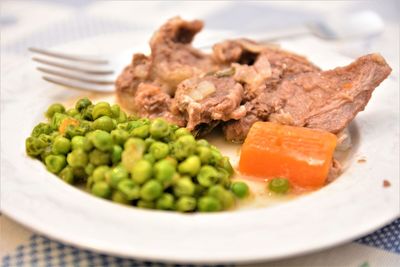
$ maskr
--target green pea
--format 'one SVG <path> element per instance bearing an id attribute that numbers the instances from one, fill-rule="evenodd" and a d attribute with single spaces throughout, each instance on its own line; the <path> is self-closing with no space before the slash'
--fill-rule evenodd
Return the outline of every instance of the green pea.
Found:
<path id="1" fill-rule="evenodd" d="M 137 121 L 142 125 L 150 125 L 151 123 L 150 119 L 148 118 L 138 118 Z"/>
<path id="2" fill-rule="evenodd" d="M 95 168 L 92 174 L 93 180 L 95 182 L 101 181 L 105 181 L 105 175 L 110 169 L 110 167 L 106 166 L 97 166 L 99 167 Z"/>
<path id="3" fill-rule="evenodd" d="M 163 159 L 171 163 L 176 169 L 178 165 L 178 164 L 177 160 L 171 156 L 167 156 L 167 157 Z"/>
<path id="4" fill-rule="evenodd" d="M 148 161 L 152 164 L 153 164 L 157 161 L 156 160 L 152 154 L 148 153 L 144 155 L 143 154 L 143 159 Z"/>
<path id="5" fill-rule="evenodd" d="M 210 146 L 207 140 L 203 139 L 199 139 L 198 141 L 197 139 L 197 145 L 199 146 L 208 147 Z"/>
<path id="6" fill-rule="evenodd" d="M 187 174 L 191 176 L 196 176 L 199 171 L 201 166 L 201 162 L 198 156 L 193 156 L 195 155 L 191 156 L 190 156 L 178 165 L 178 171 L 182 174 Z"/>
<path id="7" fill-rule="evenodd" d="M 74 136 L 71 140 L 72 151 L 73 150 L 78 149 L 82 149 L 86 152 L 89 152 L 93 147 L 92 143 L 91 143 L 87 137 L 81 136 Z"/>
<path id="8" fill-rule="evenodd" d="M 157 141 L 154 139 L 155 138 L 149 137 L 144 140 L 145 141 L 146 149 L 148 150 L 153 143 Z"/>
<path id="9" fill-rule="evenodd" d="M 137 203 L 137 207 L 141 208 L 150 209 L 154 209 L 155 207 L 155 203 L 151 201 L 139 200 Z"/>
<path id="10" fill-rule="evenodd" d="M 139 199 L 140 197 L 140 186 L 136 185 L 132 180 L 128 179 L 123 179 L 118 183 L 117 188 L 120 192 L 124 194 L 124 195 L 128 200 L 132 200 Z"/>
<path id="11" fill-rule="evenodd" d="M 111 155 L 111 160 L 113 164 L 115 164 L 121 161 L 122 153 L 123 150 L 122 147 L 118 146 L 119 145 L 114 145 L 113 148 Z"/>
<path id="12" fill-rule="evenodd" d="M 210 187 L 208 191 L 208 195 L 214 197 L 219 200 L 222 205 L 223 209 L 228 209 L 232 207 L 235 203 L 235 199 L 233 193 L 225 189 L 220 185 L 213 185 L 215 186 Z"/>
<path id="13" fill-rule="evenodd" d="M 207 165 L 205 164 L 210 164 L 212 159 L 212 154 L 211 149 L 205 146 L 198 146 L 196 150 L 196 152 L 199 157 L 202 164 Z"/>
<path id="14" fill-rule="evenodd" d="M 135 147 L 135 149 L 139 151 L 144 152 L 146 147 L 145 143 L 142 139 L 138 138 L 130 138 L 125 142 L 124 146 L 125 150 L 130 148 L 131 146 Z"/>
<path id="15" fill-rule="evenodd" d="M 205 197 L 201 197 L 198 202 L 198 210 L 202 212 L 213 212 L 222 210 L 222 206 L 218 199 L 208 196 L 203 196 Z"/>
<path id="16" fill-rule="evenodd" d="M 135 128 L 132 130 L 131 130 L 130 134 L 131 136 L 140 138 L 144 139 L 148 137 L 149 136 L 149 132 L 150 126 L 148 125 L 142 125 L 142 126 Z"/>
<path id="17" fill-rule="evenodd" d="M 174 197 L 173 195 L 168 193 L 163 193 L 160 198 L 156 201 L 156 208 L 162 210 L 172 210 L 174 207 Z"/>
<path id="18" fill-rule="evenodd" d="M 180 127 L 174 124 L 169 124 L 170 132 L 174 132 L 180 128 Z"/>
<path id="19" fill-rule="evenodd" d="M 92 121 L 93 121 L 93 117 L 92 114 L 94 107 L 94 105 L 90 105 L 88 106 L 84 109 L 81 112 L 81 118 L 85 120 Z"/>
<path id="20" fill-rule="evenodd" d="M 123 146 L 125 142 L 129 137 L 129 133 L 127 131 L 119 129 L 116 129 L 111 131 L 111 135 L 114 142 L 115 143 L 119 145 Z"/>
<path id="21" fill-rule="evenodd" d="M 218 172 L 214 167 L 207 165 L 201 167 L 199 172 L 197 175 L 197 179 L 200 185 L 204 186 L 205 187 L 209 187 L 212 185 L 217 183 L 219 179 L 220 176 Z"/>
<path id="22" fill-rule="evenodd" d="M 195 191 L 195 185 L 189 177 L 184 177 L 180 179 L 179 179 L 174 186 L 174 194 L 177 196 L 190 196 L 194 195 Z"/>
<path id="23" fill-rule="evenodd" d="M 52 149 L 52 147 L 50 146 L 46 146 L 42 152 L 40 154 L 40 159 L 44 162 L 46 157 L 53 154 Z"/>
<path id="24" fill-rule="evenodd" d="M 86 188 L 87 190 L 91 190 L 92 186 L 93 186 L 94 182 L 93 176 L 89 176 L 86 182 Z"/>
<path id="25" fill-rule="evenodd" d="M 37 137 L 41 134 L 45 134 L 48 135 L 52 133 L 53 131 L 53 130 L 50 124 L 46 123 L 40 123 L 34 127 L 31 133 L 32 138 L 33 137 Z"/>
<path id="26" fill-rule="evenodd" d="M 87 133 L 92 130 L 92 127 L 91 122 L 85 121 L 80 121 L 79 125 L 68 125 L 66 129 L 65 134 L 68 138 L 72 138 L 75 136 L 83 136 Z"/>
<path id="27" fill-rule="evenodd" d="M 220 162 L 223 160 L 223 156 L 221 154 L 217 149 L 213 148 L 211 150 L 212 156 L 211 160 L 211 164 L 215 166 L 219 166 Z"/>
<path id="28" fill-rule="evenodd" d="M 76 102 L 75 107 L 75 109 L 79 112 L 83 111 L 85 109 L 89 106 L 93 104 L 92 103 L 87 97 L 80 99 Z"/>
<path id="29" fill-rule="evenodd" d="M 75 182 L 85 182 L 88 176 L 85 171 L 85 168 L 83 167 L 74 167 L 73 170 Z"/>
<path id="30" fill-rule="evenodd" d="M 88 157 L 86 153 L 81 149 L 77 149 L 75 150 L 74 150 L 68 154 L 67 159 L 68 164 L 72 167 L 85 167 L 88 162 Z"/>
<path id="31" fill-rule="evenodd" d="M 184 196 L 178 199 L 176 203 L 176 208 L 178 211 L 185 212 L 194 211 L 196 208 L 196 199 L 192 197 Z"/>
<path id="32" fill-rule="evenodd" d="M 66 163 L 65 156 L 61 155 L 50 155 L 45 158 L 45 162 L 47 170 L 51 172 L 56 174 L 60 172 L 66 165 Z"/>
<path id="33" fill-rule="evenodd" d="M 53 143 L 52 150 L 53 153 L 56 154 L 66 154 L 69 152 L 71 148 L 71 144 L 70 140 L 64 137 L 60 136 L 59 136 L 57 137 L 56 137 Z"/>
<path id="34" fill-rule="evenodd" d="M 65 112 L 65 108 L 62 104 L 58 103 L 53 103 L 55 104 L 50 105 L 47 110 L 45 114 L 47 118 L 51 119 L 54 115 L 54 114 L 59 113 L 63 113 Z"/>
<path id="35" fill-rule="evenodd" d="M 95 182 L 92 187 L 91 191 L 93 195 L 103 198 L 108 198 L 111 194 L 111 189 L 109 185 L 106 182 L 102 181 L 98 181 L 100 182 Z"/>
<path id="36" fill-rule="evenodd" d="M 117 188 L 119 182 L 123 180 L 124 179 L 128 179 L 129 175 L 128 171 L 122 166 L 117 166 L 112 169 L 109 176 L 109 184 L 110 184 L 112 188 Z"/>
<path id="37" fill-rule="evenodd" d="M 202 186 L 199 184 L 195 184 L 195 189 L 194 196 L 199 197 L 204 195 L 208 189 L 207 188 Z"/>
<path id="38" fill-rule="evenodd" d="M 169 135 L 169 127 L 168 123 L 165 120 L 158 118 L 151 122 L 150 129 L 150 134 L 153 138 L 158 139 L 160 139 Z"/>
<path id="39" fill-rule="evenodd" d="M 113 115 L 109 103 L 105 102 L 99 102 L 93 107 L 92 116 L 94 120 L 102 116 L 107 116 L 111 117 Z"/>
<path id="40" fill-rule="evenodd" d="M 196 147 L 196 142 L 193 136 L 191 135 L 185 135 L 180 137 L 173 143 L 173 153 L 176 158 L 176 159 L 181 160 L 195 153 Z"/>
<path id="41" fill-rule="evenodd" d="M 52 129 L 57 130 L 59 129 L 59 127 L 64 119 L 69 117 L 67 115 L 60 113 L 55 113 L 52 117 L 50 123 L 50 127 L 51 125 Z"/>
<path id="42" fill-rule="evenodd" d="M 134 120 L 132 121 L 128 121 L 125 130 L 130 131 L 138 127 L 145 125 L 144 123 L 138 120 Z"/>
<path id="43" fill-rule="evenodd" d="M 178 138 L 185 135 L 191 135 L 190 131 L 185 128 L 178 128 L 175 132 L 175 138 Z"/>
<path id="44" fill-rule="evenodd" d="M 227 170 L 219 167 L 220 168 L 216 168 L 219 174 L 219 183 L 225 187 L 228 188 L 230 188 L 231 183 L 230 176 L 231 176 Z"/>
<path id="45" fill-rule="evenodd" d="M 42 134 L 37 137 L 37 139 L 39 139 L 41 141 L 45 142 L 49 147 L 57 135 L 50 135 L 46 134 Z"/>
<path id="46" fill-rule="evenodd" d="M 130 138 L 125 142 L 124 147 L 124 151 L 122 152 L 121 161 L 125 168 L 129 170 L 131 170 L 135 164 L 137 160 L 141 159 L 144 153 L 145 149 L 145 143 L 142 139 L 136 138 Z"/>
<path id="47" fill-rule="evenodd" d="M 69 184 L 73 184 L 74 182 L 74 178 L 73 169 L 69 166 L 67 166 L 59 172 L 58 175 L 62 180 Z"/>
<path id="48" fill-rule="evenodd" d="M 151 181 L 147 181 L 142 187 L 140 191 L 140 192 L 141 199 L 148 201 L 152 201 L 158 198 L 162 195 L 163 191 L 163 187 L 160 182 L 159 182 L 155 180 L 149 180 Z"/>
<path id="49" fill-rule="evenodd" d="M 130 201 L 126 198 L 124 194 L 118 191 L 114 191 L 112 194 L 111 199 L 112 201 L 117 203 L 126 205 L 130 204 Z"/>
<path id="50" fill-rule="evenodd" d="M 89 153 L 89 162 L 95 166 L 106 165 L 110 164 L 111 159 L 110 158 L 110 154 L 106 152 L 96 149 L 95 149 Z"/>
<path id="51" fill-rule="evenodd" d="M 131 170 L 132 179 L 135 183 L 140 185 L 144 183 L 151 178 L 152 174 L 153 174 L 152 165 L 151 163 L 146 160 L 145 160 L 142 159 L 137 161 Z"/>
<path id="52" fill-rule="evenodd" d="M 39 156 L 48 146 L 48 143 L 44 140 L 40 139 L 36 137 L 28 137 L 25 142 L 26 153 L 30 156 L 33 157 Z"/>
<path id="53" fill-rule="evenodd" d="M 150 146 L 149 151 L 154 157 L 156 160 L 164 158 L 169 154 L 169 147 L 167 144 L 160 142 L 156 141 L 158 142 L 155 142 Z"/>
<path id="54" fill-rule="evenodd" d="M 117 124 L 117 129 L 127 131 L 128 129 L 128 122 L 125 122 Z"/>
<path id="55" fill-rule="evenodd" d="M 93 122 L 93 128 L 95 129 L 102 130 L 107 132 L 111 132 L 114 128 L 115 127 L 113 122 L 111 118 L 107 116 L 102 116 L 98 118 Z"/>
<path id="56" fill-rule="evenodd" d="M 289 183 L 288 179 L 284 178 L 273 178 L 268 184 L 268 189 L 274 193 L 283 194 L 287 193 L 290 187 L 290 183 Z"/>
<path id="57" fill-rule="evenodd" d="M 127 121 L 127 116 L 125 112 L 124 111 L 120 111 L 119 115 L 117 119 L 118 124 L 119 123 L 122 123 Z"/>
<path id="58" fill-rule="evenodd" d="M 249 188 L 247 184 L 243 182 L 235 182 L 231 185 L 231 189 L 233 193 L 234 193 L 236 197 L 241 198 L 245 198 L 249 193 Z"/>
<path id="59" fill-rule="evenodd" d="M 91 175 L 92 175 L 96 167 L 96 166 L 91 163 L 89 163 L 85 168 L 85 173 L 90 176 Z"/>
<path id="60" fill-rule="evenodd" d="M 114 118 L 118 118 L 120 114 L 120 106 L 116 104 L 113 104 L 111 107 L 112 117 Z"/>
<path id="61" fill-rule="evenodd" d="M 79 111 L 77 109 L 73 108 L 72 108 L 68 110 L 67 109 L 66 113 L 68 116 L 73 117 L 79 114 Z"/>
<path id="62" fill-rule="evenodd" d="M 229 175 L 232 175 L 234 172 L 234 170 L 230 162 L 228 157 L 225 156 L 220 160 L 218 165 L 223 168 L 227 171 L 228 171 Z"/>
<path id="63" fill-rule="evenodd" d="M 175 173 L 175 166 L 171 164 L 169 160 L 164 159 L 157 162 L 154 166 L 154 170 L 155 178 L 160 182 L 164 184 L 170 182 L 172 179 Z"/>
<path id="64" fill-rule="evenodd" d="M 76 114 L 72 116 L 72 117 L 78 120 L 82 120 L 82 115 L 79 113 Z"/>
<path id="65" fill-rule="evenodd" d="M 113 148 L 113 144 L 111 134 L 105 131 L 101 130 L 96 130 L 90 135 L 90 139 L 94 146 L 98 149 L 102 151 L 109 151 Z"/>

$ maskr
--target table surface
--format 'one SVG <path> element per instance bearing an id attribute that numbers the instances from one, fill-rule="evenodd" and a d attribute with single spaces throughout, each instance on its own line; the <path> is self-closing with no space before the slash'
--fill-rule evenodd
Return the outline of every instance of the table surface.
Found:
<path id="1" fill-rule="evenodd" d="M 187 19 L 195 18 L 204 19 L 207 29 L 226 30 L 234 29 L 239 33 L 251 33 L 288 27 L 323 18 L 332 14 L 343 14 L 356 11 L 370 9 L 381 15 L 385 23 L 385 29 L 381 36 L 359 40 L 346 40 L 324 43 L 333 49 L 347 56 L 354 58 L 362 54 L 378 51 L 384 56 L 392 67 L 397 84 L 399 71 L 399 19 L 400 1 L 395 0 L 385 1 L 371 1 L 281 2 L 274 1 L 266 2 L 169 2 L 90 1 L 68 0 L 60 1 L 43 0 L 39 1 L 2 1 L 0 22 L 1 30 L 1 76 L 28 58 L 27 47 L 49 47 L 85 38 L 114 32 L 153 31 L 167 19 L 178 14 Z M 85 250 L 81 250 L 52 240 L 34 233 L 3 215 L 0 215 L 0 256 L 2 266 L 162 266 L 166 264 L 144 262 L 114 257 Z M 372 234 L 350 243 L 320 252 L 279 261 L 258 264 L 254 266 L 400 266 L 400 218 Z M 0 97 L 3 104 L 4 95 Z"/>

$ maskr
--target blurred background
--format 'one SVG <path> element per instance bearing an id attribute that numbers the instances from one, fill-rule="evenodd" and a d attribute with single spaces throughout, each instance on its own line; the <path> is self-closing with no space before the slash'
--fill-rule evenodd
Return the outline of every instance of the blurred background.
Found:
<path id="1" fill-rule="evenodd" d="M 348 38 L 326 42 L 342 54 L 353 58 L 372 51 L 382 53 L 394 69 L 398 71 L 399 59 L 399 38 L 400 0 L 363 1 L 236 1 L 232 2 L 222 1 L 215 2 L 199 1 L 194 2 L 184 1 L 97 1 L 67 0 L 7 1 L 1 0 L 1 41 L 2 67 L 9 67 L 19 64 L 19 59 L 27 55 L 27 47 L 32 46 L 46 48 L 85 38 L 117 32 L 124 32 L 128 33 L 137 31 L 152 32 L 167 19 L 173 16 L 179 15 L 187 19 L 199 18 L 205 20 L 207 30 L 228 30 L 240 35 L 249 35 L 249 33 L 263 33 L 284 29 L 288 29 L 312 22 L 320 22 L 335 17 L 334 23 L 339 24 L 354 13 L 367 10 L 375 12 L 383 21 L 384 25 L 378 33 L 357 38 Z M 361 22 L 358 30 L 367 30 L 371 27 L 368 23 Z M 142 43 L 148 40 L 137 40 Z"/>

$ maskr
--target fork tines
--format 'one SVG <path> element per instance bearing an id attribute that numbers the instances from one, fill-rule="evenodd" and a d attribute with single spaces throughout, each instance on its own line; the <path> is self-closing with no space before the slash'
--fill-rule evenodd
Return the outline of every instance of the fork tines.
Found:
<path id="1" fill-rule="evenodd" d="M 41 64 L 43 66 L 37 68 L 37 70 L 45 74 L 42 78 L 47 81 L 56 84 L 76 89 L 100 92 L 112 92 L 114 89 L 114 82 L 112 78 L 114 71 L 110 66 L 108 60 L 85 56 L 81 56 L 55 52 L 37 48 L 29 48 L 29 51 L 39 54 L 39 56 L 33 57 L 32 60 Z"/>

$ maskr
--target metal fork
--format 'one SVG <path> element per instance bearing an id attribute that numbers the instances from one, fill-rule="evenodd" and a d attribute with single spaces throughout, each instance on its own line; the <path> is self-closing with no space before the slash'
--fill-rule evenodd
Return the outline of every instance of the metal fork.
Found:
<path id="1" fill-rule="evenodd" d="M 124 67 L 129 64 L 129 60 L 133 54 L 130 51 L 124 52 L 118 55 L 113 56 L 108 59 L 104 58 L 85 56 L 81 56 L 62 53 L 32 47 L 28 49 L 37 55 L 31 59 L 41 65 L 37 67 L 37 70 L 43 73 L 42 78 L 48 82 L 74 89 L 106 93 L 113 92 L 115 80 Z"/>
<path id="2" fill-rule="evenodd" d="M 125 51 L 105 59 L 83 56 L 72 55 L 48 51 L 43 49 L 33 48 L 29 48 L 30 51 L 40 55 L 40 57 L 33 57 L 33 60 L 48 67 L 36 67 L 40 72 L 45 73 L 42 77 L 46 81 L 71 88 L 99 92 L 110 92 L 114 91 L 114 82 L 117 76 L 129 62 L 129 59 L 132 57 L 133 51 Z M 260 34 L 248 35 L 259 42 L 270 42 L 275 40 L 308 34 L 312 34 L 320 38 L 330 40 L 360 37 L 372 36 L 382 32 L 384 25 L 382 20 L 376 12 L 368 11 L 361 11 L 350 15 L 313 22 L 306 25 L 301 25 Z M 202 45 L 201 49 L 209 49 L 211 45 Z M 234 34 L 229 36 L 234 39 Z"/>

